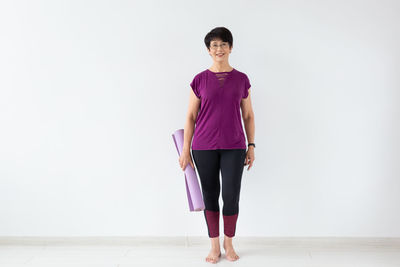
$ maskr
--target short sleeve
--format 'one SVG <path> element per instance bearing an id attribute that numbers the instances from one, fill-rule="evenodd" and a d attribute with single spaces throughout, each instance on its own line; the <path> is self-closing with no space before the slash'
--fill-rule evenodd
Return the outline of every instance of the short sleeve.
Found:
<path id="1" fill-rule="evenodd" d="M 248 90 L 251 86 L 248 76 L 245 73 L 244 78 L 244 91 L 242 97 L 243 98 L 247 98 L 248 96 Z"/>
<path id="2" fill-rule="evenodd" d="M 191 83 L 190 84 L 191 87 L 195 95 L 199 98 L 200 98 L 199 87 L 200 84 L 199 75 L 196 75 L 193 79 Z"/>

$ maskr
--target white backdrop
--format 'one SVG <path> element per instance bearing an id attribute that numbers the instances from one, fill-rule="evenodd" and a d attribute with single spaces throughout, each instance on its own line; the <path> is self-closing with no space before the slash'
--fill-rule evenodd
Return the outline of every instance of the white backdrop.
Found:
<path id="1" fill-rule="evenodd" d="M 189 213 L 183 176 L 171 135 L 177 129 L 184 127 L 190 90 L 189 84 L 194 75 L 213 65 L 202 40 L 207 32 L 219 25 L 232 30 L 234 41 L 229 64 L 248 75 L 252 86 L 252 98 L 256 122 L 256 159 L 252 170 L 244 170 L 237 230 L 237 236 L 365 236 L 400 237 L 400 93 L 399 89 L 400 5 L 398 1 L 166 1 L 1 1 L 0 10 L 0 236 L 123 236 L 156 236 L 207 235 L 203 212 Z"/>

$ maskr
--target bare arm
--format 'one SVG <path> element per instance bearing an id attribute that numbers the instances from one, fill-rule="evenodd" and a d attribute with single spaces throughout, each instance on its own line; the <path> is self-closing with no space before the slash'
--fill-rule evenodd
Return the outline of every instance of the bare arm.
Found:
<path id="1" fill-rule="evenodd" d="M 184 129 L 184 138 L 183 153 L 190 153 L 190 151 L 191 143 L 194 131 L 195 123 L 198 113 L 200 105 L 200 99 L 196 96 L 192 90 L 190 90 L 189 104 Z"/>
<path id="2" fill-rule="evenodd" d="M 242 116 L 245 128 L 248 143 L 254 143 L 255 133 L 255 124 L 254 113 L 252 107 L 251 100 L 250 87 L 249 90 L 249 94 L 247 98 L 241 100 L 241 104 Z M 253 148 L 252 145 L 251 148 Z"/>
<path id="3" fill-rule="evenodd" d="M 247 98 L 241 100 L 241 104 L 242 116 L 244 123 L 247 137 L 248 143 L 254 143 L 255 133 L 255 126 L 254 113 L 252 108 L 250 92 L 250 87 L 249 89 L 249 93 Z M 247 169 L 248 170 L 251 168 L 255 159 L 254 147 L 253 146 L 249 146 L 246 153 L 245 165 L 249 165 Z"/>

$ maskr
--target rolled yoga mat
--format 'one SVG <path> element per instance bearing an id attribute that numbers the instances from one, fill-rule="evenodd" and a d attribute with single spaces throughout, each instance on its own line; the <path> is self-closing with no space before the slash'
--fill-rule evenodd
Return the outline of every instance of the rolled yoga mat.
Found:
<path id="1" fill-rule="evenodd" d="M 197 176 L 195 171 L 193 167 L 192 167 L 189 162 L 184 171 L 186 188 L 190 211 L 202 211 L 205 207 Z M 184 140 L 184 129 L 179 129 L 172 134 L 172 135 L 179 157 L 182 152 Z"/>

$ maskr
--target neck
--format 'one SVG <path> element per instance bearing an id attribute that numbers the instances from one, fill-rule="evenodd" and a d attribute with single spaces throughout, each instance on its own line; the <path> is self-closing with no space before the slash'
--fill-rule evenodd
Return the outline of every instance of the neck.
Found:
<path id="1" fill-rule="evenodd" d="M 210 67 L 210 71 L 211 70 L 215 72 L 228 72 L 232 70 L 234 68 L 230 66 L 228 62 L 214 62 L 214 64 Z"/>

